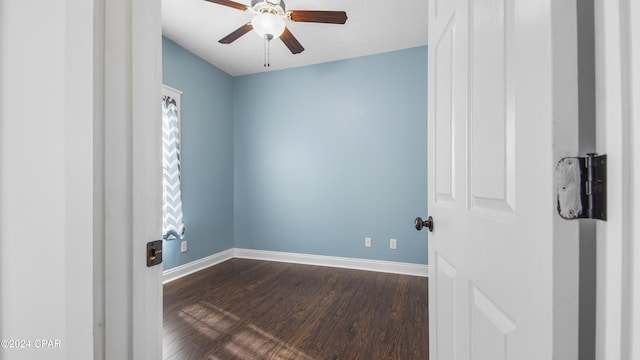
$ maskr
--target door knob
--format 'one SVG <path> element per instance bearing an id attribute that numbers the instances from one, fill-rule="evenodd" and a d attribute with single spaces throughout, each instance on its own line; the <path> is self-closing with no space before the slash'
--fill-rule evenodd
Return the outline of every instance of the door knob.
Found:
<path id="1" fill-rule="evenodd" d="M 427 220 L 423 220 L 421 217 L 417 217 L 414 222 L 416 230 L 420 231 L 424 228 L 428 228 L 431 233 L 433 230 L 433 219 L 430 215 Z"/>

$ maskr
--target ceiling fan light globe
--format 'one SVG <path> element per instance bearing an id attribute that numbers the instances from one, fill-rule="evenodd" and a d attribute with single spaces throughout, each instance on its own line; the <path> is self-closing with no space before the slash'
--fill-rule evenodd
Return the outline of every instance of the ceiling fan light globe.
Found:
<path id="1" fill-rule="evenodd" d="M 254 17 L 252 21 L 252 25 L 257 34 L 264 38 L 273 38 L 278 37 L 284 32 L 285 24 L 284 20 L 282 17 L 269 13 L 262 13 Z"/>

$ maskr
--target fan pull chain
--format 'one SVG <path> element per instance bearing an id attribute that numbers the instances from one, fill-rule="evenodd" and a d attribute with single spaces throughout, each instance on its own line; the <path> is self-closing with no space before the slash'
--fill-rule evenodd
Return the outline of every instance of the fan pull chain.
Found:
<path id="1" fill-rule="evenodd" d="M 270 42 L 274 37 L 273 35 L 269 34 L 265 34 L 264 37 L 264 67 L 270 67 Z"/>
<path id="2" fill-rule="evenodd" d="M 270 41 L 271 39 L 269 37 L 265 36 L 264 39 L 264 67 L 270 67 Z"/>

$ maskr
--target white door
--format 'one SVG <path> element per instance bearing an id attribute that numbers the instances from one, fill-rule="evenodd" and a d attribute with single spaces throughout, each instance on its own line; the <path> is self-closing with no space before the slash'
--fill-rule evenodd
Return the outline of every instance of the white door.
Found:
<path id="1" fill-rule="evenodd" d="M 429 87 L 428 112 L 429 174 L 428 179 L 429 211 L 434 220 L 434 229 L 429 238 L 429 290 L 430 358 L 436 360 L 465 359 L 491 360 L 512 359 L 525 360 L 578 359 L 578 222 L 562 220 L 556 212 L 554 169 L 561 157 L 578 155 L 576 21 L 575 0 L 431 0 L 429 11 Z"/>

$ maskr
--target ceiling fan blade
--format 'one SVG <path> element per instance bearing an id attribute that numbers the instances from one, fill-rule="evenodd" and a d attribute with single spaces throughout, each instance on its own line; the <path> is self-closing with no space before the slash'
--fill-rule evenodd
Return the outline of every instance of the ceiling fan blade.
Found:
<path id="1" fill-rule="evenodd" d="M 313 22 L 318 23 L 341 24 L 345 24 L 347 17 L 346 12 L 342 11 L 328 11 L 306 10 L 292 10 L 287 12 L 287 16 L 290 20 L 298 22 Z"/>
<path id="2" fill-rule="evenodd" d="M 240 10 L 244 11 L 249 9 L 249 6 L 239 3 L 229 0 L 204 0 L 221 5 L 226 6 Z"/>
<path id="3" fill-rule="evenodd" d="M 285 27 L 284 31 L 280 38 L 283 42 L 293 54 L 297 54 L 303 52 L 305 49 L 289 30 L 289 29 Z"/>
<path id="4" fill-rule="evenodd" d="M 253 27 L 251 23 L 247 23 L 234 31 L 223 38 L 219 40 L 219 43 L 226 44 L 230 44 L 253 29 Z"/>

